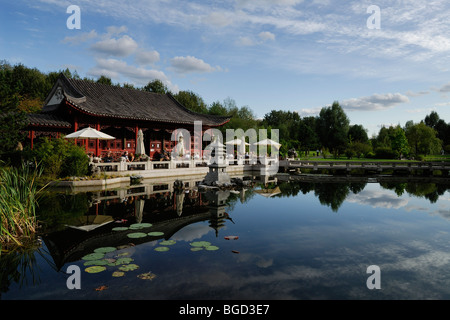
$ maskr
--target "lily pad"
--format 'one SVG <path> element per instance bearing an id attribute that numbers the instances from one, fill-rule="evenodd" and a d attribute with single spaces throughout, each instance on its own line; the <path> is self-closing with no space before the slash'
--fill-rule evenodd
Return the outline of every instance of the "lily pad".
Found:
<path id="1" fill-rule="evenodd" d="M 130 225 L 129 228 L 134 230 L 139 229 L 148 228 L 146 227 L 150 227 L 153 225 L 150 223 L 137 223 Z"/>
<path id="2" fill-rule="evenodd" d="M 139 238 L 146 237 L 147 235 L 146 233 L 138 232 L 134 232 L 136 233 L 131 233 L 127 235 L 130 238 Z"/>
<path id="3" fill-rule="evenodd" d="M 211 243 L 207 241 L 198 241 L 190 243 L 191 246 L 196 247 L 206 247 L 211 245 Z"/>
<path id="4" fill-rule="evenodd" d="M 153 250 L 160 252 L 162 252 L 169 251 L 169 248 L 167 247 L 157 247 Z"/>
<path id="5" fill-rule="evenodd" d="M 124 265 L 120 267 L 119 266 L 119 270 L 124 271 L 131 271 L 135 270 L 139 268 L 139 266 L 135 264 L 126 264 L 128 265 Z"/>
<path id="6" fill-rule="evenodd" d="M 112 262 L 108 263 L 108 266 L 117 266 L 129 264 L 135 260 L 131 258 L 123 257 L 125 258 L 119 258 L 116 260 Z"/>
<path id="7" fill-rule="evenodd" d="M 127 257 L 124 257 L 117 259 L 115 263 L 118 265 L 123 264 L 128 264 L 134 261 L 134 259 L 132 258 Z"/>
<path id="8" fill-rule="evenodd" d="M 126 256 L 130 254 L 129 252 L 123 252 L 118 254 L 117 253 L 117 257 L 121 257 Z"/>
<path id="9" fill-rule="evenodd" d="M 82 260 L 99 260 L 103 259 L 105 254 L 103 253 L 99 253 L 95 252 L 95 253 L 88 254 L 82 257 Z"/>
<path id="10" fill-rule="evenodd" d="M 95 249 L 94 252 L 97 253 L 107 253 L 112 252 L 118 250 L 114 247 L 102 247 Z"/>
<path id="11" fill-rule="evenodd" d="M 204 249 L 201 247 L 193 247 L 189 250 L 196 252 L 194 251 L 200 251 Z"/>
<path id="12" fill-rule="evenodd" d="M 155 231 L 156 232 L 149 232 L 148 235 L 151 236 L 161 236 L 165 234 L 163 232 L 159 232 Z"/>
<path id="13" fill-rule="evenodd" d="M 214 251 L 219 249 L 219 247 L 211 245 L 212 246 L 208 246 L 204 248 L 209 251 Z"/>
<path id="14" fill-rule="evenodd" d="M 106 267 L 102 266 L 92 266 L 85 269 L 85 271 L 89 273 L 98 273 L 103 271 L 106 270 Z"/>
<path id="15" fill-rule="evenodd" d="M 110 230 L 114 231 L 124 231 L 130 229 L 127 227 L 115 227 Z"/>
<path id="16" fill-rule="evenodd" d="M 84 266 L 91 266 L 95 265 L 100 266 L 108 265 L 109 262 L 106 260 L 87 260 L 84 264 Z"/>
<path id="17" fill-rule="evenodd" d="M 176 241 L 174 240 L 164 240 L 166 241 L 162 241 L 158 244 L 165 246 L 168 245 L 172 245 L 176 243 Z"/>
<path id="18" fill-rule="evenodd" d="M 121 277 L 125 275 L 125 272 L 121 271 L 117 271 L 113 272 L 112 276 L 115 277 Z"/>
<path id="19" fill-rule="evenodd" d="M 139 274 L 137 277 L 144 280 L 152 280 L 157 276 L 153 273 L 149 272 L 147 273 Z"/>

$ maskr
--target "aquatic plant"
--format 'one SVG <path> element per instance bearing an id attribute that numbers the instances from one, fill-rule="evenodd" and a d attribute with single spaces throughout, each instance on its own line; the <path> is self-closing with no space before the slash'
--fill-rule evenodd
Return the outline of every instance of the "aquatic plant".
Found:
<path id="1" fill-rule="evenodd" d="M 36 216 L 36 208 L 38 204 L 38 200 L 46 186 L 38 187 L 37 179 L 41 176 L 42 170 L 37 166 L 32 167 L 23 163 L 20 168 L 10 167 L 6 167 L 0 168 L 0 253 L 6 251 L 10 250 L 14 247 L 22 247 L 29 243 L 33 243 L 34 237 L 38 226 L 38 222 Z"/>
<path id="2" fill-rule="evenodd" d="M 159 244 L 163 246 L 172 245 L 173 245 L 177 242 L 174 240 L 164 240 L 166 241 L 161 241 Z"/>
<path id="3" fill-rule="evenodd" d="M 169 248 L 167 247 L 160 246 L 162 247 L 157 247 L 154 249 L 155 251 L 162 252 L 169 251 Z"/>
<path id="4" fill-rule="evenodd" d="M 199 251 L 204 249 L 208 251 L 214 251 L 219 249 L 219 247 L 217 246 L 211 245 L 211 243 L 207 241 L 197 241 L 190 243 L 191 247 L 191 251 Z"/>
<path id="5" fill-rule="evenodd" d="M 130 238 L 140 238 L 145 237 L 148 235 L 145 233 L 140 232 L 136 232 L 134 233 L 130 233 L 126 235 Z"/>
<path id="6" fill-rule="evenodd" d="M 148 235 L 151 236 L 161 236 L 165 234 L 162 232 L 155 231 L 153 232 L 149 232 Z"/>
<path id="7" fill-rule="evenodd" d="M 92 266 L 87 268 L 84 270 L 88 273 L 98 273 L 106 270 L 106 267 L 102 266 Z"/>

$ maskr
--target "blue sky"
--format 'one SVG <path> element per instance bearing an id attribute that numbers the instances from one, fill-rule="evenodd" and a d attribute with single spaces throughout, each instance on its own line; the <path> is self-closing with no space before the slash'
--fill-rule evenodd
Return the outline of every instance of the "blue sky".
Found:
<path id="1" fill-rule="evenodd" d="M 343 106 L 352 124 L 361 124 L 369 130 L 369 134 L 377 133 L 382 125 L 403 125 L 409 120 L 420 121 L 434 109 L 446 122 L 450 122 L 450 3 L 443 0 L 389 1 L 385 0 L 355 1 L 308 0 L 220 0 L 198 1 L 158 0 L 134 1 L 75 0 L 67 1 L 45 0 L 0 0 L 0 58 L 13 64 L 20 63 L 47 72 L 68 68 L 82 76 L 96 78 L 103 74 L 112 78 L 113 82 L 130 83 L 140 86 L 159 78 L 173 91 L 190 90 L 198 94 L 209 104 L 231 98 L 240 106 L 249 106 L 259 118 L 273 110 L 298 111 L 302 116 L 317 115 L 321 108 L 337 100 Z M 80 7 L 80 29 L 69 29 L 66 22 L 74 12 L 66 13 L 70 4 Z M 379 17 L 367 9 L 373 5 L 380 9 Z M 369 28 L 368 22 L 379 22 L 380 28 Z"/>

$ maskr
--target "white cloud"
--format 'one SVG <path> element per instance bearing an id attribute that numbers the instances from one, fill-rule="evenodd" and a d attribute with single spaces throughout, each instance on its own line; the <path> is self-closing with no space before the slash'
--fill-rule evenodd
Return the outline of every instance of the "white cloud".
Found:
<path id="1" fill-rule="evenodd" d="M 119 26 L 121 27 L 114 26 L 111 26 L 107 27 L 107 33 L 112 35 L 115 34 L 120 34 L 128 31 L 128 28 L 125 26 Z"/>
<path id="2" fill-rule="evenodd" d="M 370 111 L 383 110 L 394 107 L 396 105 L 409 102 L 409 98 L 403 94 L 397 93 L 390 93 L 386 94 L 375 94 L 371 96 L 350 99 L 340 102 L 340 104 L 345 110 L 352 111 Z"/>
<path id="3" fill-rule="evenodd" d="M 218 27 L 224 27 L 228 26 L 232 24 L 234 20 L 232 15 L 231 15 L 227 12 L 212 12 L 205 16 L 202 20 L 202 22 Z"/>
<path id="4" fill-rule="evenodd" d="M 171 91 L 176 92 L 178 91 L 178 87 L 174 86 L 166 75 L 161 71 L 152 69 L 140 68 L 127 64 L 127 62 L 121 60 L 100 58 L 95 60 L 97 63 L 95 67 L 89 70 L 89 75 L 96 77 L 103 75 L 107 76 L 113 79 L 119 80 L 123 77 L 132 80 L 133 83 L 137 85 L 145 85 L 149 82 L 156 79 L 161 80 Z"/>
<path id="5" fill-rule="evenodd" d="M 159 52 L 155 51 L 138 51 L 136 54 L 135 58 L 136 62 L 140 65 L 150 65 L 155 63 L 160 60 L 160 56 Z"/>
<path id="6" fill-rule="evenodd" d="M 444 93 L 450 92 L 450 83 L 448 83 L 444 85 L 439 89 L 439 92 Z"/>
<path id="7" fill-rule="evenodd" d="M 382 191 L 364 190 L 357 194 L 352 194 L 348 197 L 347 197 L 346 201 L 354 203 L 358 203 L 364 205 L 369 205 L 375 208 L 381 208 L 398 209 L 404 207 L 408 204 L 408 199 L 399 197 L 395 194 L 389 191 L 380 190 Z"/>
<path id="8" fill-rule="evenodd" d="M 433 111 L 436 111 L 436 108 L 419 108 L 415 109 L 411 109 L 406 111 L 406 112 L 411 113 L 420 113 L 418 114 L 425 113 L 429 113 Z"/>
<path id="9" fill-rule="evenodd" d="M 256 44 L 256 42 L 252 39 L 249 37 L 239 37 L 239 38 L 236 42 L 237 45 L 240 46 L 252 46 Z"/>
<path id="10" fill-rule="evenodd" d="M 260 32 L 258 36 L 264 41 L 271 40 L 275 40 L 275 34 L 274 34 L 270 32 L 266 31 L 264 32 Z"/>
<path id="11" fill-rule="evenodd" d="M 221 71 L 221 67 L 213 67 L 201 59 L 196 58 L 192 56 L 182 57 L 178 56 L 170 60 L 171 65 L 175 71 L 183 74 L 192 73 L 207 73 L 217 71 Z"/>
<path id="12" fill-rule="evenodd" d="M 70 37 L 68 36 L 64 38 L 62 42 L 65 43 L 69 43 L 74 45 L 78 45 L 85 42 L 89 41 L 89 40 L 97 38 L 98 36 L 97 32 L 94 30 L 89 31 L 91 32 L 87 32 L 81 33 L 75 36 Z"/>
<path id="13" fill-rule="evenodd" d="M 429 94 L 431 92 L 427 91 L 418 91 L 420 92 L 407 91 L 405 94 L 406 96 L 411 97 L 416 97 Z"/>
<path id="14" fill-rule="evenodd" d="M 125 57 L 135 52 L 138 47 L 138 45 L 135 40 L 133 40 L 129 35 L 125 35 L 118 39 L 112 38 L 107 39 L 94 43 L 90 48 L 96 52 L 112 56 L 119 57 Z"/>
<path id="15" fill-rule="evenodd" d="M 301 117 L 304 117 L 315 116 L 319 115 L 320 111 L 321 111 L 322 107 L 317 107 L 315 108 L 304 108 L 299 111 L 298 112 Z"/>

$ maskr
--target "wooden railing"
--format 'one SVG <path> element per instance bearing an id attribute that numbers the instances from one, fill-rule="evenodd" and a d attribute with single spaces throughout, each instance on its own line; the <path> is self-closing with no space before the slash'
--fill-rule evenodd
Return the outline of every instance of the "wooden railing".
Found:
<path id="1" fill-rule="evenodd" d="M 312 169 L 316 171 L 320 169 L 344 169 L 348 171 L 355 169 L 361 169 L 382 171 L 387 169 L 402 170 L 450 170 L 450 162 L 399 162 L 391 161 L 393 162 L 375 161 L 319 161 L 297 160 L 280 160 L 280 167 L 289 168 Z"/>
<path id="2" fill-rule="evenodd" d="M 127 162 L 123 161 L 119 162 L 90 162 L 94 169 L 103 172 L 107 172 L 144 171 L 161 170 L 197 168 L 207 167 L 210 163 L 210 161 L 206 159 L 192 159 L 188 160 L 181 160 L 159 161 L 145 161 Z M 251 159 L 240 158 L 242 159 L 224 159 L 224 163 L 228 166 L 237 165 L 251 165 Z M 261 161 L 265 163 L 267 161 Z M 256 159 L 254 162 L 257 163 Z"/>

